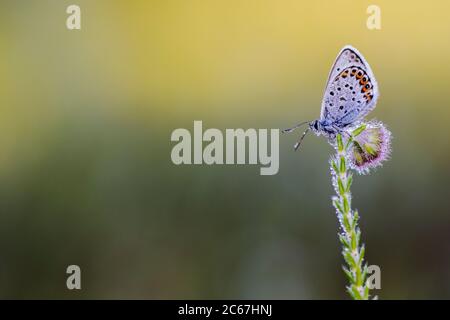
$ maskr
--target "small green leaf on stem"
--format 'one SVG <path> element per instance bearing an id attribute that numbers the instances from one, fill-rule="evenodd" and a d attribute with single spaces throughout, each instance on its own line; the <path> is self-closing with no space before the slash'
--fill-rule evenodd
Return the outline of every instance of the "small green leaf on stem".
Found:
<path id="1" fill-rule="evenodd" d="M 363 299 L 368 300 L 369 296 L 369 287 L 370 286 L 366 285 L 364 287 L 364 294 Z"/>
<path id="2" fill-rule="evenodd" d="M 347 277 L 349 282 L 352 284 L 356 283 L 355 282 L 355 280 L 352 273 L 345 267 L 342 267 L 344 272 L 345 273 Z"/>
<path id="3" fill-rule="evenodd" d="M 351 236 L 351 248 L 353 251 L 357 249 L 358 244 L 356 236 L 354 231 L 352 229 Z"/>
<path id="4" fill-rule="evenodd" d="M 338 189 L 341 196 L 343 196 L 345 193 L 345 189 L 342 181 L 339 177 L 337 181 L 338 183 Z"/>
<path id="5" fill-rule="evenodd" d="M 344 196 L 343 199 L 343 205 L 344 213 L 348 213 L 350 209 L 350 207 L 347 197 Z"/>
<path id="6" fill-rule="evenodd" d="M 338 150 L 339 152 L 343 152 L 344 150 L 343 142 L 341 134 L 338 134 L 337 137 L 337 144 Z"/>
<path id="7" fill-rule="evenodd" d="M 352 254 L 351 251 L 347 250 L 345 250 L 344 253 L 344 257 L 346 261 L 347 262 L 351 269 L 356 269 L 356 263 Z"/>
<path id="8" fill-rule="evenodd" d="M 355 228 L 359 219 L 359 214 L 357 210 L 355 210 L 353 214 L 352 229 L 356 229 Z"/>
<path id="9" fill-rule="evenodd" d="M 352 174 L 349 174 L 347 178 L 346 192 L 350 192 L 350 189 L 353 181 L 353 177 Z"/>
<path id="10" fill-rule="evenodd" d="M 367 275 L 368 269 L 368 267 L 366 263 L 363 268 L 362 275 L 362 279 L 365 281 Z"/>
<path id="11" fill-rule="evenodd" d="M 350 247 L 349 243 L 346 238 L 345 236 L 341 235 L 339 235 L 339 239 L 342 244 L 346 247 Z"/>
<path id="12" fill-rule="evenodd" d="M 343 208 L 338 199 L 336 198 L 333 199 L 333 204 L 336 209 L 337 210 L 341 213 L 343 213 Z"/>
<path id="13" fill-rule="evenodd" d="M 358 300 L 362 300 L 362 298 L 361 294 L 358 290 L 357 286 L 355 285 L 351 285 L 351 290 L 353 294 L 351 295 L 355 298 L 354 299 Z"/>
<path id="14" fill-rule="evenodd" d="M 352 134 L 353 137 L 356 137 L 363 132 L 366 128 L 366 124 L 364 124 L 362 125 L 353 131 Z"/>
<path id="15" fill-rule="evenodd" d="M 363 244 L 360 250 L 359 259 L 358 264 L 361 264 L 363 260 L 365 252 L 365 247 Z"/>
<path id="16" fill-rule="evenodd" d="M 331 164 L 333 169 L 336 174 L 338 174 L 339 170 L 338 169 L 335 161 L 331 161 Z"/>
<path id="17" fill-rule="evenodd" d="M 339 171 L 342 175 L 343 174 L 346 172 L 346 165 L 344 156 L 341 156 L 340 159 L 340 164 Z"/>

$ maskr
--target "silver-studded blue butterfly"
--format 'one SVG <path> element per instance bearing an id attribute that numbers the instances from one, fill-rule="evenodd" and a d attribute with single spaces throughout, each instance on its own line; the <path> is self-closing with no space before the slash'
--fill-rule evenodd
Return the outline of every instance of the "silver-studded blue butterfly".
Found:
<path id="1" fill-rule="evenodd" d="M 370 66 L 358 50 L 347 44 L 339 53 L 332 67 L 328 77 L 321 108 L 320 118 L 316 120 L 301 123 L 291 128 L 282 131 L 286 133 L 291 132 L 302 125 L 307 123 L 310 125 L 293 148 L 297 150 L 308 131 L 311 130 L 318 135 L 324 135 L 330 139 L 333 139 L 337 133 L 345 132 L 346 128 L 354 125 L 360 121 L 375 107 L 379 94 L 378 86 Z"/>

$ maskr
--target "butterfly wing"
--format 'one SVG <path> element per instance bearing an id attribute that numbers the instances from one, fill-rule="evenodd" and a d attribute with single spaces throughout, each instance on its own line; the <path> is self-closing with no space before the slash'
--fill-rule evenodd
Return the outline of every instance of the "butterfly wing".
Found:
<path id="1" fill-rule="evenodd" d="M 378 85 L 371 69 L 369 65 L 357 49 L 350 46 L 345 46 L 339 53 L 330 71 L 323 98 L 320 119 L 322 120 L 329 119 L 338 126 L 343 127 L 361 119 L 365 116 L 375 107 L 379 94 Z"/>

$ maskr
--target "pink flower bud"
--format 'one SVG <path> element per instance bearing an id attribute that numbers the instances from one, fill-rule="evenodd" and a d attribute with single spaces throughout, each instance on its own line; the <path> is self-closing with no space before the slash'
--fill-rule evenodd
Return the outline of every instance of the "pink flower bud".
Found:
<path id="1" fill-rule="evenodd" d="M 351 167 L 361 174 L 368 173 L 370 169 L 380 166 L 390 155 L 391 134 L 381 122 L 368 122 L 364 130 L 354 138 L 352 144 L 348 150 L 348 156 Z"/>

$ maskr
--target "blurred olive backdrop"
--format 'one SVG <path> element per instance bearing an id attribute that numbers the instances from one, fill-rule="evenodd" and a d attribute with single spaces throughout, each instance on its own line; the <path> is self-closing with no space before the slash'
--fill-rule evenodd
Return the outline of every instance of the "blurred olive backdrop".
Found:
<path id="1" fill-rule="evenodd" d="M 381 266 L 382 290 L 376 292 L 382 299 L 450 298 L 450 143 L 450 3 L 446 1 L 376 1 L 382 12 L 382 30 L 371 31 L 366 28 L 367 8 L 373 1 L 228 0 L 128 1 L 122 0 L 32 1 L 0 0 L 0 298 L 195 298 L 346 299 L 337 230 L 338 224 L 330 199 L 332 192 L 328 163 L 331 148 L 323 138 L 308 136 L 300 153 L 291 151 L 297 135 L 280 137 L 280 172 L 274 176 L 259 176 L 259 166 L 175 166 L 170 160 L 172 130 L 182 127 L 192 130 L 193 120 L 203 120 L 204 128 L 281 128 L 318 117 L 325 81 L 334 58 L 343 45 L 352 44 L 366 56 L 378 80 L 381 93 L 377 109 L 368 116 L 384 121 L 394 134 L 392 159 L 370 176 L 357 176 L 354 183 L 354 206 L 359 209 L 368 263 Z M 82 31 L 66 30 L 66 7 L 72 3 L 82 7 Z M 82 268 L 82 291 L 66 290 L 66 266 L 76 264 Z"/>

